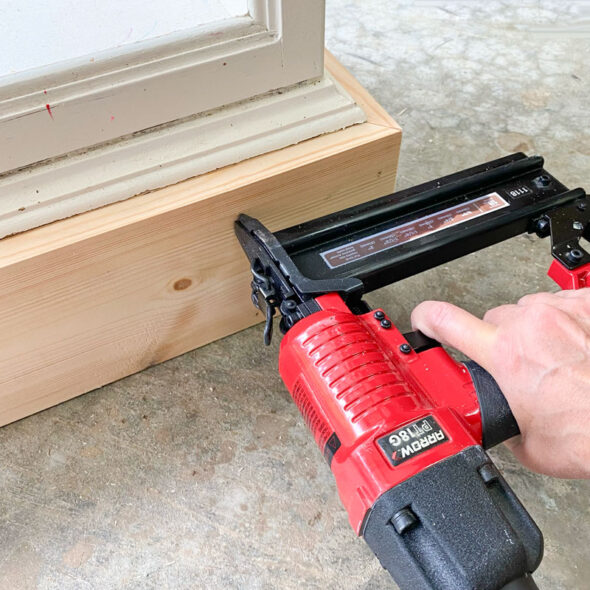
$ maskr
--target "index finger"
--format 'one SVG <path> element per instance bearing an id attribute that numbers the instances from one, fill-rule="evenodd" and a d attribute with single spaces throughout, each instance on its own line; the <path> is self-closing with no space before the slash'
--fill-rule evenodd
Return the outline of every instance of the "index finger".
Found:
<path id="1" fill-rule="evenodd" d="M 464 310 L 450 303 L 435 301 L 427 301 L 418 305 L 412 313 L 411 318 L 413 328 L 419 330 L 428 336 L 457 349 L 489 371 L 491 369 L 492 349 L 494 343 L 497 328 L 493 325 L 483 321 Z"/>

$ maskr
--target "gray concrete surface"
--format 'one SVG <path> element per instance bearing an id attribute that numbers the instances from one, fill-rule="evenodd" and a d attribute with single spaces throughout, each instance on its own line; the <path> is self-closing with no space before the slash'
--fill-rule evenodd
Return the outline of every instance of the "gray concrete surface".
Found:
<path id="1" fill-rule="evenodd" d="M 394 587 L 363 543 L 354 536 L 338 501 L 331 475 L 275 372 L 277 347 L 262 349 L 260 328 L 253 328 L 0 430 L 0 588 L 8 590 L 271 588 L 385 589 Z M 327 45 L 402 124 L 405 132 L 399 179 L 400 188 L 516 150 L 545 154 L 549 168 L 568 184 L 590 186 L 589 90 L 590 24 L 580 22 L 585 3 L 556 1 L 419 2 L 382 0 L 328 0 Z M 370 302 L 385 307 L 403 328 L 414 305 L 425 298 L 449 299 L 480 315 L 490 307 L 539 289 L 554 289 L 544 274 L 549 260 L 547 243 L 522 237 L 372 294 Z M 492 452 L 503 472 L 546 534 L 546 556 L 537 576 L 541 590 L 590 590 L 590 482 L 562 481 L 528 473 L 503 449 Z"/>

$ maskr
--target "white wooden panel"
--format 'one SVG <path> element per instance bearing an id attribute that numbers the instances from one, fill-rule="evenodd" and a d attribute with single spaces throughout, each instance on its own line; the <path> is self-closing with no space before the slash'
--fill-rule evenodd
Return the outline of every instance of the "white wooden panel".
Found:
<path id="1" fill-rule="evenodd" d="M 102 0 L 98 2 L 94 0 L 3 0 L 0 4 L 0 19 L 2 35 L 0 57 L 0 77 L 86 56 L 92 56 L 98 52 L 129 45 L 201 25 L 237 16 L 245 16 L 248 12 L 247 0 L 154 0 L 147 2 L 143 0 Z"/>

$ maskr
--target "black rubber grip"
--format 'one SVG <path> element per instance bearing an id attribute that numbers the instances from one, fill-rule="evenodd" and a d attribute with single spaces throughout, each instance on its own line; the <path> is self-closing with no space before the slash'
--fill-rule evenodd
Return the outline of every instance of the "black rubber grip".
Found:
<path id="1" fill-rule="evenodd" d="M 486 450 L 519 434 L 520 430 L 507 401 L 495 380 L 485 369 L 473 361 L 468 361 L 464 363 L 472 378 L 479 402 L 482 425 L 482 446 Z"/>
<path id="2" fill-rule="evenodd" d="M 527 575 L 527 576 L 515 580 L 502 588 L 502 590 L 539 590 L 538 587 L 531 576 Z"/>

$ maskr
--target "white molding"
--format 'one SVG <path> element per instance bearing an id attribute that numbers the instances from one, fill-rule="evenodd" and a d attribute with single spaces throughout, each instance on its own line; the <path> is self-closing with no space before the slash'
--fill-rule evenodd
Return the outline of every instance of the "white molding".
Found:
<path id="1" fill-rule="evenodd" d="M 320 77 L 323 69 L 324 0 L 251 0 L 250 16 L 237 18 L 121 48 L 23 73 L 3 77 L 0 81 L 0 172 L 12 170 L 53 157 L 106 142 L 132 133 L 226 105 L 273 90 Z"/>
<path id="2" fill-rule="evenodd" d="M 0 237 L 18 232 L 136 195 L 157 188 L 328 132 L 366 121 L 366 115 L 327 73 L 322 79 L 208 113 L 193 117 L 87 151 L 61 158 L 0 177 Z"/>

